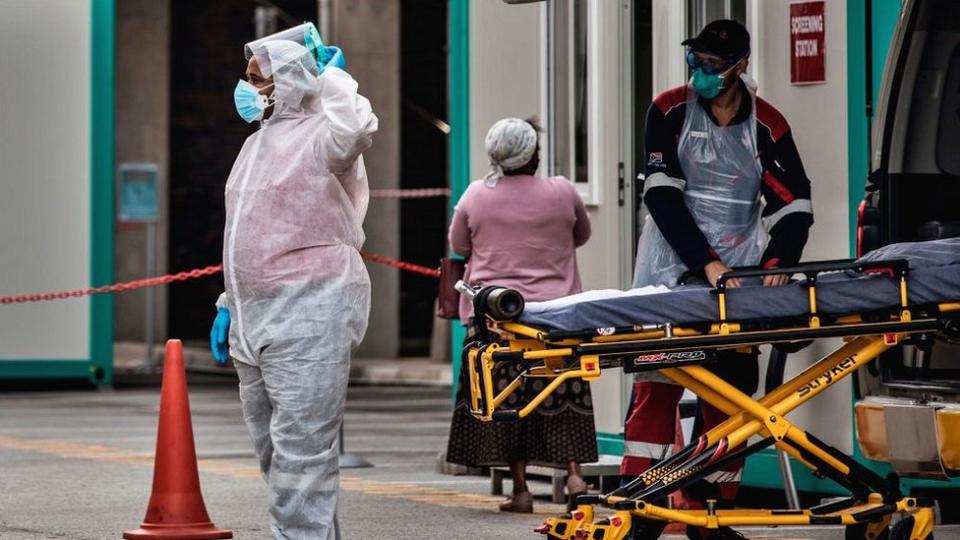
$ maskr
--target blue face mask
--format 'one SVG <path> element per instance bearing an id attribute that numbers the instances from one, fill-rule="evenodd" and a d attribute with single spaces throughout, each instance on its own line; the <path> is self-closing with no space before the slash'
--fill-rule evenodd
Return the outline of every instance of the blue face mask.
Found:
<path id="1" fill-rule="evenodd" d="M 244 80 L 239 80 L 234 92 L 234 98 L 236 109 L 241 118 L 249 123 L 262 119 L 265 111 L 269 106 L 273 104 L 273 100 L 260 93 L 263 88 L 258 88 Z M 272 83 L 266 87 L 274 85 Z"/>

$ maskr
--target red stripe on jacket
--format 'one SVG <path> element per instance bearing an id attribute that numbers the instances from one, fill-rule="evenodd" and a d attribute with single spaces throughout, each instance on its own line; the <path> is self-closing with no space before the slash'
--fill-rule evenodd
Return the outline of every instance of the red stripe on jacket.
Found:
<path id="1" fill-rule="evenodd" d="M 678 105 L 685 103 L 688 97 L 687 89 L 687 85 L 685 84 L 667 90 L 661 93 L 654 98 L 653 103 L 657 106 L 661 113 L 665 115 L 672 109 Z"/>
<path id="2" fill-rule="evenodd" d="M 775 192 L 777 196 L 786 204 L 793 202 L 796 198 L 791 191 L 772 174 L 768 171 L 764 171 L 762 177 L 762 181 Z"/>
<path id="3" fill-rule="evenodd" d="M 788 123 L 782 114 L 772 105 L 761 98 L 757 96 L 756 101 L 756 112 L 757 120 L 769 129 L 772 139 L 776 142 L 790 130 Z"/>

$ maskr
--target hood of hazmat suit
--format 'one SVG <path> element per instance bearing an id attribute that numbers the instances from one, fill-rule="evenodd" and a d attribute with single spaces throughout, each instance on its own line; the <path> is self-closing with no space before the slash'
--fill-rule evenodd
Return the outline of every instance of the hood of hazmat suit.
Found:
<path id="1" fill-rule="evenodd" d="M 762 208 L 760 197 L 762 167 L 760 163 L 757 142 L 754 86 L 748 85 L 748 94 L 743 98 L 753 100 L 752 113 L 746 121 L 724 127 L 717 126 L 698 102 L 696 92 L 689 85 L 685 118 L 678 143 L 680 165 L 685 177 L 684 202 L 709 243 L 728 267 L 759 265 L 767 236 L 760 218 Z M 639 240 L 633 286 L 664 285 L 672 287 L 687 269 L 660 231 L 651 216 L 646 215 Z"/>
<path id="2" fill-rule="evenodd" d="M 337 499 L 337 432 L 342 421 L 351 350 L 360 342 L 366 330 L 370 301 L 370 280 L 358 250 L 365 240 L 362 225 L 369 201 L 368 181 L 361 153 L 370 147 L 379 122 L 354 79 L 340 68 L 328 67 L 320 76 L 315 57 L 300 43 L 273 39 L 247 44 L 265 76 L 273 78 L 275 107 L 261 127 L 246 140 L 230 172 L 225 189 L 226 217 L 223 257 L 226 292 L 217 303 L 229 308 L 232 322 L 228 344 L 240 378 L 240 393 L 246 422 L 268 487 L 273 534 L 277 538 L 334 539 L 334 515 Z"/>

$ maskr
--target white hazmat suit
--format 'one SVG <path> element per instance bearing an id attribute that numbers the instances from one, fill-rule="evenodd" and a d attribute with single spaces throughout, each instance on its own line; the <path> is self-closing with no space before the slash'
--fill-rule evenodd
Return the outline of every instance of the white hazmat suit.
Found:
<path id="1" fill-rule="evenodd" d="M 328 66 L 319 77 L 317 63 L 301 44 L 280 40 L 256 44 L 253 53 L 265 77 L 274 78 L 274 110 L 261 127 L 245 141 L 226 183 L 226 221 L 223 260 L 226 293 L 218 300 L 218 307 L 228 307 L 231 318 L 229 345 L 239 376 L 243 412 L 268 489 L 271 523 L 275 539 L 334 539 L 338 484 L 338 432 L 343 416 L 351 350 L 361 341 L 367 327 L 370 299 L 370 280 L 358 251 L 364 241 L 362 225 L 370 196 L 361 152 L 369 148 L 379 125 L 368 100 L 358 94 L 358 84 L 343 70 Z"/>

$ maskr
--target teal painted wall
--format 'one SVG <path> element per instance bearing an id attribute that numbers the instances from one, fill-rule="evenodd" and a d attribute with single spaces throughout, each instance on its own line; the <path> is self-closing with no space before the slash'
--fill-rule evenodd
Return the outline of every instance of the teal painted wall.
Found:
<path id="1" fill-rule="evenodd" d="M 866 110 L 866 54 L 865 2 L 870 0 L 849 0 L 847 4 L 847 54 L 848 76 L 848 177 L 850 244 L 849 248 L 851 256 L 855 255 L 856 243 L 857 208 L 863 195 L 869 165 L 869 126 Z"/>
<path id="2" fill-rule="evenodd" d="M 114 279 L 114 180 L 115 56 L 115 0 L 92 0 L 91 87 L 91 235 L 91 287 L 111 284 Z M 89 367 L 91 380 L 104 384 L 113 384 L 113 330 L 114 307 L 112 294 L 92 295 L 90 304 L 91 316 L 90 363 Z"/>
<path id="3" fill-rule="evenodd" d="M 851 256 L 855 254 L 857 210 L 863 197 L 866 180 L 869 173 L 871 119 L 867 115 L 866 96 L 867 92 L 866 55 L 866 1 L 871 3 L 871 30 L 870 34 L 871 54 L 869 61 L 871 68 L 872 103 L 876 103 L 886 57 L 901 8 L 900 0 L 848 0 L 847 7 L 848 121 L 848 150 L 849 154 L 848 177 L 849 198 L 850 250 Z"/>
<path id="4" fill-rule="evenodd" d="M 470 121 L 469 80 L 470 66 L 469 41 L 469 0 L 449 0 L 448 9 L 449 76 L 448 91 L 450 135 L 449 140 L 449 179 L 451 191 L 449 211 L 451 215 L 458 200 L 469 184 L 470 170 L 470 142 L 469 137 Z M 454 399 L 460 370 L 462 342 L 465 336 L 464 327 L 457 321 L 451 321 L 451 349 L 453 382 L 452 387 L 452 399 Z"/>

